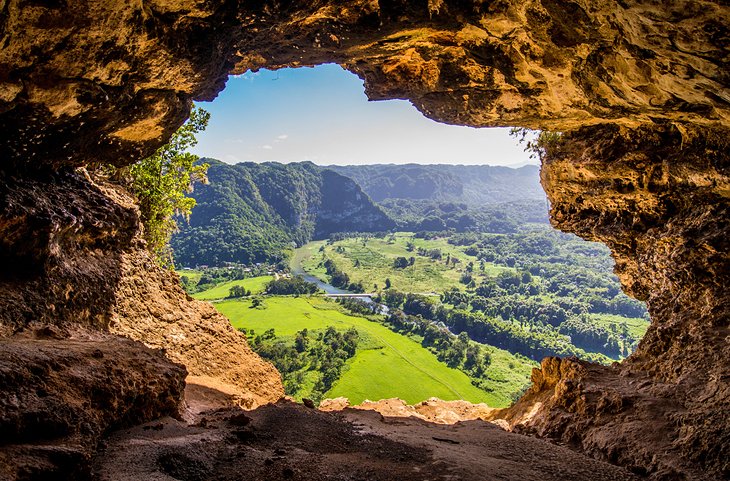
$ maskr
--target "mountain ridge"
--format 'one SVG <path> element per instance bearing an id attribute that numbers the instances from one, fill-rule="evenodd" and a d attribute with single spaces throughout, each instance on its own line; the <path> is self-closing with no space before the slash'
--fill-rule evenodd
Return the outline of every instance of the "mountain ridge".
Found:
<path id="1" fill-rule="evenodd" d="M 258 163 L 248 162 L 232 165 L 213 159 L 203 158 L 199 161 L 209 163 L 208 184 L 197 186 L 192 195 L 198 203 L 191 215 L 188 223 L 181 226 L 181 230 L 172 237 L 171 244 L 178 262 L 184 265 L 212 264 L 218 265 L 224 262 L 277 262 L 283 260 L 285 250 L 316 238 L 322 238 L 334 232 L 352 230 L 364 231 L 387 230 L 396 226 L 395 222 L 363 192 L 354 181 L 335 172 L 321 168 L 310 162 L 283 164 L 275 162 Z"/>
<path id="2" fill-rule="evenodd" d="M 283 261 L 288 250 L 312 240 L 325 238 L 333 233 L 351 231 L 366 232 L 387 231 L 396 228 L 433 231 L 452 229 L 459 231 L 482 230 L 493 232 L 511 232 L 517 227 L 505 221 L 502 210 L 523 211 L 524 222 L 543 221 L 545 195 L 539 183 L 538 169 L 535 165 L 518 168 L 485 165 L 477 166 L 438 164 L 374 164 L 358 166 L 320 166 L 308 161 L 291 163 L 267 162 L 245 162 L 229 164 L 211 158 L 201 158 L 200 162 L 209 162 L 209 184 L 198 186 L 192 195 L 198 202 L 189 219 L 173 237 L 171 243 L 177 262 L 183 265 L 220 265 L 226 262 L 250 263 Z"/>
<path id="3" fill-rule="evenodd" d="M 504 166 L 449 164 L 410 164 L 329 165 L 321 167 L 334 171 L 351 178 L 377 203 L 389 199 L 425 200 L 452 202 L 462 202 L 472 206 L 527 200 L 545 200 L 545 194 L 539 182 L 539 167 L 535 165 L 527 165 L 516 168 Z"/>

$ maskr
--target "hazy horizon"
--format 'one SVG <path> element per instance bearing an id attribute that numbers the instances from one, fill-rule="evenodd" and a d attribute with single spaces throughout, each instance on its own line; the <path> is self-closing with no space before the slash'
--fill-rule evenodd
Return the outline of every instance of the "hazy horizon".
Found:
<path id="1" fill-rule="evenodd" d="M 286 162 L 282 162 L 277 160 L 265 160 L 261 161 L 247 160 L 243 160 L 236 162 L 227 162 L 208 155 L 201 155 L 199 157 L 219 161 L 231 165 L 235 165 L 243 163 L 272 163 L 289 164 L 309 162 L 320 167 L 349 167 L 372 166 L 429 166 L 466 167 L 500 167 L 514 169 L 519 169 L 525 167 L 531 167 L 540 168 L 539 164 L 504 165 L 486 164 L 471 164 L 449 163 L 440 162 L 432 163 L 418 163 L 414 162 L 402 163 L 385 162 L 340 164 L 327 163 L 327 164 L 306 160 L 302 160 Z"/>
<path id="2" fill-rule="evenodd" d="M 358 77 L 336 65 L 329 64 L 311 68 L 284 69 L 276 71 L 263 70 L 229 78 L 226 87 L 213 102 L 196 103 L 212 114 L 207 130 L 198 135 L 199 144 L 190 151 L 200 156 L 212 158 L 228 163 L 273 161 L 284 163 L 310 161 L 318 165 L 368 165 L 385 164 L 525 166 L 538 164 L 509 133 L 509 128 L 475 128 L 442 124 L 426 118 L 405 100 L 367 101 L 362 81 Z"/>

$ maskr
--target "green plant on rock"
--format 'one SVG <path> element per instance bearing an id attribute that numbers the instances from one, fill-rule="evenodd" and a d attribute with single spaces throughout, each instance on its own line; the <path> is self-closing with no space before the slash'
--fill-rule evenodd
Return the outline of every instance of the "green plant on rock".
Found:
<path id="1" fill-rule="evenodd" d="M 562 132 L 538 131 L 518 127 L 510 129 L 510 135 L 516 138 L 520 144 L 524 144 L 524 150 L 530 153 L 530 159 L 536 158 L 542 161 L 553 152 L 560 145 L 562 138 Z"/>
<path id="2" fill-rule="evenodd" d="M 130 169 L 132 190 L 137 196 L 149 250 L 153 253 L 163 267 L 173 268 L 172 253 L 168 245 L 171 236 L 178 228 L 176 217 L 180 216 L 187 219 L 196 203 L 195 199 L 188 196 L 196 182 L 206 183 L 208 164 L 196 164 L 198 157 L 186 151 L 197 144 L 196 134 L 206 129 L 210 114 L 201 108 L 194 107 L 189 118 L 172 136 L 169 142 L 160 148 L 152 155 L 134 164 Z"/>

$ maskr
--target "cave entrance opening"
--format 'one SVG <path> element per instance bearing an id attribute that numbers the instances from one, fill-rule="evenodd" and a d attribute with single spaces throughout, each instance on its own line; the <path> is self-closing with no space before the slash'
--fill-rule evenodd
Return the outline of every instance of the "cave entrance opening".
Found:
<path id="1" fill-rule="evenodd" d="M 645 305 L 626 296 L 620 289 L 608 248 L 553 229 L 547 220 L 548 203 L 539 181 L 538 163 L 507 129 L 479 129 L 446 125 L 429 120 L 404 101 L 367 102 L 360 79 L 336 65 L 312 68 L 251 72 L 230 78 L 227 87 L 213 103 L 199 105 L 211 112 L 210 124 L 193 151 L 209 164 L 209 184 L 196 187 L 197 209 L 172 242 L 184 288 L 194 297 L 210 301 L 247 337 L 253 349 L 280 369 L 288 395 L 336 406 L 346 398 L 354 405 L 369 399 L 399 398 L 412 405 L 432 397 L 506 407 L 529 386 L 531 369 L 545 356 L 574 356 L 606 364 L 630 355 L 649 325 Z M 528 132 L 528 139 L 534 142 L 538 133 Z"/>

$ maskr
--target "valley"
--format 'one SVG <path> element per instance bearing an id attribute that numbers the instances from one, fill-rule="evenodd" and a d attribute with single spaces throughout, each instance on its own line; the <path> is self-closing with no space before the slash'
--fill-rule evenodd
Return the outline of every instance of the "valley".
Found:
<path id="1" fill-rule="evenodd" d="M 375 292 L 373 305 L 353 299 L 336 301 L 319 295 L 268 295 L 267 288 L 275 276 L 265 275 L 222 281 L 192 296 L 209 301 L 241 331 L 258 354 L 272 362 L 282 374 L 286 393 L 298 400 L 346 397 L 352 403 L 396 397 L 413 404 L 435 396 L 445 400 L 461 399 L 494 407 L 507 407 L 527 386 L 531 369 L 546 355 L 571 355 L 603 363 L 620 359 L 633 350 L 649 324 L 641 305 L 623 295 L 611 280 L 611 263 L 604 248 L 538 225 L 526 226 L 521 234 L 464 234 L 395 232 L 390 234 L 338 234 L 337 239 L 313 241 L 293 251 L 289 264 L 294 275 L 315 283 L 320 293 Z M 327 329 L 343 334 L 355 329 L 356 342 L 348 356 L 341 354 L 341 338 L 327 344 Z M 206 276 L 205 271 L 179 271 L 183 276 Z M 387 306 L 387 314 L 372 312 L 377 305 Z M 243 288 L 242 295 L 232 295 L 235 286 Z"/>
<path id="2" fill-rule="evenodd" d="M 354 291 L 380 292 L 382 300 L 390 307 L 446 325 L 456 334 L 465 331 L 474 339 L 519 353 L 538 361 L 546 355 L 570 355 L 605 363 L 623 358 L 634 349 L 648 326 L 647 314 L 643 305 L 622 293 L 612 272 L 612 262 L 604 248 L 538 225 L 528 226 L 520 234 L 435 234 L 401 232 L 380 236 L 367 235 L 355 236 L 337 241 L 317 241 L 300 248 L 304 270 L 324 280 L 333 281 L 333 271 L 344 273 L 336 278 L 340 285 Z"/>
<path id="3" fill-rule="evenodd" d="M 398 334 L 385 325 L 383 316 L 362 316 L 348 312 L 336 302 L 318 297 L 295 297 L 272 296 L 263 298 L 263 305 L 253 308 L 251 299 L 221 301 L 215 304 L 216 308 L 232 321 L 233 326 L 246 332 L 253 348 L 266 358 L 270 358 L 282 372 L 287 393 L 297 399 L 308 398 L 318 401 L 325 398 L 346 397 L 355 405 L 368 399 L 374 400 L 398 397 L 412 404 L 434 397 L 446 400 L 462 399 L 475 403 L 485 402 L 492 407 L 507 407 L 512 401 L 510 394 L 520 391 L 528 380 L 531 369 L 535 364 L 523 358 L 516 358 L 508 353 L 497 349 L 489 349 L 492 360 L 488 371 L 493 378 L 490 383 L 491 392 L 475 387 L 466 374 L 439 361 L 435 354 L 422 346 L 420 337 Z M 359 337 L 355 355 L 347 360 L 338 379 L 324 393 L 315 388 L 322 375 L 318 365 L 303 359 L 294 347 L 298 333 L 306 330 L 312 343 L 330 327 L 342 332 L 355 328 Z M 287 372 L 282 366 L 294 364 L 303 360 L 301 368 Z M 277 344 L 287 348 L 287 354 L 273 353 Z M 265 333 L 271 329 L 275 330 L 270 339 Z"/>
<path id="4" fill-rule="evenodd" d="M 201 204 L 193 212 L 189 226 L 172 241 L 179 261 L 196 266 L 179 270 L 182 284 L 194 298 L 209 301 L 247 338 L 254 351 L 274 364 L 281 374 L 286 394 L 298 400 L 346 397 L 352 403 L 396 397 L 412 404 L 434 397 L 507 407 L 528 387 L 531 369 L 546 356 L 572 356 L 608 365 L 632 353 L 648 326 L 645 306 L 621 293 L 607 248 L 554 230 L 547 225 L 535 169 L 449 166 L 382 166 L 318 167 L 311 164 L 212 164 L 211 184 L 195 194 Z M 211 234 L 218 238 L 198 254 L 190 250 Z M 483 204 L 472 192 L 477 190 L 501 202 Z M 250 237 L 275 234 L 281 237 L 261 237 L 252 244 L 236 236 L 238 231 Z M 368 298 L 330 298 L 326 295 L 368 293 Z M 335 175 L 346 187 L 325 186 Z M 511 190 L 501 185 L 512 178 L 516 183 Z M 350 191 L 348 202 L 335 201 Z M 253 226 L 266 221 L 271 229 Z M 362 186 L 342 175 L 353 175 Z"/>

